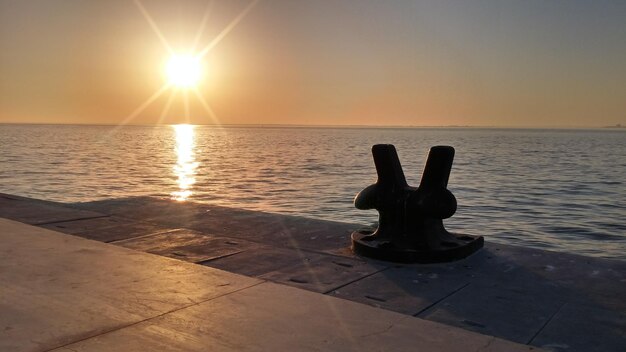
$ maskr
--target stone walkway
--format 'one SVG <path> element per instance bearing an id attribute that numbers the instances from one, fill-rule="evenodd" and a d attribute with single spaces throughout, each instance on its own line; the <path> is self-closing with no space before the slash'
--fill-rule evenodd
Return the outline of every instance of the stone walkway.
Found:
<path id="1" fill-rule="evenodd" d="M 332 297 L 219 270 L 84 239 L 0 218 L 0 313 L 0 351 L 209 351 L 435 351 L 530 351 L 530 347 L 440 324 Z"/>
<path id="2" fill-rule="evenodd" d="M 7 217 L 53 230 L 245 275 L 266 281 L 287 285 L 461 328 L 525 344 L 561 351 L 626 351 L 626 304 L 623 299 L 626 288 L 626 262 L 600 259 L 512 246 L 487 243 L 484 249 L 470 257 L 454 263 L 429 265 L 398 265 L 357 258 L 349 250 L 349 234 L 359 225 L 339 223 L 143 197 L 67 205 L 40 201 L 0 194 L 0 217 Z"/>

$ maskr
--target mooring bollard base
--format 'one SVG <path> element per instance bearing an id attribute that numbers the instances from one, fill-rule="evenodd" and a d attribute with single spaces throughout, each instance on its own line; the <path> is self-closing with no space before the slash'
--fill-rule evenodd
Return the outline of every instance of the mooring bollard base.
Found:
<path id="1" fill-rule="evenodd" d="M 404 263 L 436 263 L 456 261 L 467 257 L 482 248 L 484 244 L 484 237 L 478 236 L 452 234 L 457 240 L 452 247 L 449 242 L 442 243 L 438 248 L 426 248 L 422 249 L 404 248 L 399 247 L 391 241 L 378 239 L 372 236 L 370 231 L 357 231 L 352 233 L 352 250 L 356 254 L 375 259 L 393 262 Z"/>

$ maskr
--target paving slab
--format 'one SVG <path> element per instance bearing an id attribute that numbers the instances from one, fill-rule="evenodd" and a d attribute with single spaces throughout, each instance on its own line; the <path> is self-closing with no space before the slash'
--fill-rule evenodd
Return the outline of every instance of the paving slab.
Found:
<path id="1" fill-rule="evenodd" d="M 302 250 L 295 248 L 278 248 L 265 245 L 259 245 L 251 250 L 247 250 L 236 254 L 201 263 L 201 264 L 211 267 L 249 276 L 259 276 L 285 268 L 295 266 L 305 266 L 315 260 L 319 260 L 325 256 L 321 254 L 309 251 Z"/>
<path id="2" fill-rule="evenodd" d="M 377 273 L 331 292 L 333 296 L 339 297 L 406 314 L 413 315 L 417 314 L 469 284 L 469 278 L 462 275 L 457 271 L 440 266 L 408 267 L 398 266 Z"/>
<path id="3" fill-rule="evenodd" d="M 102 217 L 67 221 L 51 223 L 52 224 L 38 225 L 41 227 L 64 233 L 76 235 L 84 234 L 87 232 L 103 228 L 121 226 L 136 222 L 137 221 L 114 216 L 107 216 Z"/>
<path id="4" fill-rule="evenodd" d="M 0 219 L 0 344 L 0 351 L 44 351 L 128 325 L 257 284 L 259 280 L 217 270 L 209 270 L 201 266 L 189 265 L 183 262 L 84 239 L 4 219 Z"/>
<path id="5" fill-rule="evenodd" d="M 541 332 L 533 339 L 531 344 L 555 351 L 570 351 L 574 349 L 582 351 L 595 352 L 616 351 L 625 350 L 626 344 L 626 312 L 599 308 L 595 306 L 572 302 L 564 305 Z"/>
<path id="6" fill-rule="evenodd" d="M 333 222 L 292 216 L 279 216 L 273 214 L 236 209 L 237 210 L 213 206 L 203 206 L 203 211 L 199 211 L 192 216 L 185 216 L 181 217 L 171 214 L 150 218 L 150 221 L 157 222 L 170 226 L 182 226 L 200 231 L 206 231 L 214 234 L 240 238 L 277 247 L 289 247 L 322 251 L 348 247 L 350 243 L 349 236 L 354 225 Z"/>
<path id="7" fill-rule="evenodd" d="M 123 247 L 161 255 L 194 263 L 198 263 L 209 260 L 229 256 L 253 248 L 259 245 L 246 241 L 227 237 L 213 236 L 186 229 L 179 229 L 115 242 L 113 243 Z"/>
<path id="8" fill-rule="evenodd" d="M 62 205 L 58 203 L 48 202 L 22 197 L 14 196 L 0 193 L 0 217 L 6 218 L 34 225 L 45 224 L 56 222 L 81 219 L 94 218 L 105 216 L 105 214 L 87 210 L 81 210 Z"/>
<path id="9" fill-rule="evenodd" d="M 132 220 L 115 216 L 105 216 L 105 217 L 59 222 L 44 225 L 40 225 L 41 227 L 64 233 L 70 234 L 86 238 L 103 242 L 111 242 L 173 230 L 162 225 L 141 221 Z"/>
<path id="10" fill-rule="evenodd" d="M 568 286 L 580 288 L 586 287 L 596 292 L 606 292 L 607 287 L 602 284 L 626 281 L 626 261 L 583 256 L 562 252 L 557 252 L 524 247 L 492 243 L 488 243 L 487 250 L 488 260 L 480 256 L 470 257 L 466 264 L 472 266 L 476 266 L 480 272 L 484 272 L 492 267 L 499 271 L 510 271 L 517 268 L 521 268 L 546 280 L 554 281 Z"/>
<path id="11" fill-rule="evenodd" d="M 565 302 L 557 300 L 549 294 L 545 295 L 538 293 L 530 295 L 526 293 L 502 288 L 487 287 L 479 284 L 470 284 L 446 298 L 433 308 L 419 315 L 419 317 L 478 332 L 495 336 L 506 336 L 508 340 L 526 344 L 531 342 L 532 338 L 542 329 Z"/>
<path id="12" fill-rule="evenodd" d="M 323 251 L 330 251 L 348 247 L 350 243 L 350 234 L 358 225 L 293 216 L 281 215 L 241 209 L 229 208 L 205 204 L 182 203 L 170 200 L 146 197 L 100 201 L 75 204 L 76 207 L 93 210 L 128 218 L 148 221 L 175 228 L 182 227 L 212 234 L 238 238 L 279 247 L 291 247 Z"/>
<path id="13" fill-rule="evenodd" d="M 142 196 L 134 197 L 111 199 L 88 202 L 72 203 L 71 206 L 80 209 L 99 212 L 105 214 L 134 219 L 145 219 L 170 214 L 183 217 L 186 214 L 194 214 L 201 211 L 197 204 L 185 202 L 181 202 L 154 197 Z"/>
<path id="14" fill-rule="evenodd" d="M 54 351 L 147 351 L 151 350 L 204 351 L 428 351 L 532 351 L 537 349 L 482 335 L 478 335 L 458 329 L 451 329 L 447 326 L 365 306 L 360 304 L 270 283 L 263 284 L 209 301 L 125 328 L 69 345 Z"/>
<path id="15" fill-rule="evenodd" d="M 260 276 L 260 278 L 321 293 L 326 293 L 354 282 L 388 268 L 388 266 L 382 264 L 326 255 L 302 264 L 285 267 L 269 273 Z"/>
<path id="16" fill-rule="evenodd" d="M 531 295 L 540 293 L 544 295 L 552 293 L 554 298 L 558 297 L 571 301 L 576 301 L 588 304 L 592 302 L 600 308 L 611 309 L 626 311 L 626 302 L 618 292 L 626 292 L 626 261 L 581 256 L 567 253 L 546 251 L 537 249 L 488 243 L 483 253 L 459 262 L 462 266 L 469 266 L 468 272 L 481 284 L 515 290 Z"/>

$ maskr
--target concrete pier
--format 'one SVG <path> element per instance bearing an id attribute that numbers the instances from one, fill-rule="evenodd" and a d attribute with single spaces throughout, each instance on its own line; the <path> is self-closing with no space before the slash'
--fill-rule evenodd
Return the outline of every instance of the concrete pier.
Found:
<path id="1" fill-rule="evenodd" d="M 16 319 L 5 313 L 0 320 L 0 346 L 22 346 L 6 344 L 18 330 L 28 348 L 14 350 L 44 351 L 74 343 L 70 350 L 139 350 L 145 345 L 160 349 L 200 350 L 200 345 L 185 345 L 186 336 L 209 344 L 221 341 L 218 350 L 267 350 L 274 343 L 283 343 L 281 350 L 460 350 L 529 350 L 537 347 L 555 351 L 626 351 L 626 262 L 488 243 L 481 251 L 461 261 L 445 264 L 399 265 L 358 258 L 349 251 L 350 235 L 359 225 L 332 222 L 144 197 L 75 204 L 60 204 L 0 194 L 0 217 L 38 226 L 37 228 L 5 220 L 0 223 L 2 286 L 10 288 L 0 301 L 2 307 L 12 307 Z M 165 280 L 152 287 L 165 287 L 163 294 L 157 289 L 139 290 L 148 297 L 135 307 L 125 283 L 145 280 Z M 85 326 L 82 320 L 102 309 L 108 313 L 88 331 L 73 331 L 70 326 Z M 28 332 L 36 331 L 55 342 L 42 345 L 26 343 Z M 51 331 L 57 316 L 69 329 L 54 336 L 42 331 Z M 81 279 L 101 277 L 102 287 L 90 282 L 81 292 Z M 172 282 L 179 282 L 182 302 L 178 294 L 167 295 Z M 48 301 L 47 291 L 69 298 L 65 301 Z M 336 317 L 337 309 L 351 317 L 350 324 Z M 477 343 L 455 345 L 455 335 Z M 92 311 L 71 302 L 87 302 Z M 296 334 L 287 339 L 278 330 Z M 117 282 L 118 276 L 127 277 L 132 281 Z M 37 304 L 54 304 L 37 310 Z M 296 333 L 295 326 L 308 332 Z"/>

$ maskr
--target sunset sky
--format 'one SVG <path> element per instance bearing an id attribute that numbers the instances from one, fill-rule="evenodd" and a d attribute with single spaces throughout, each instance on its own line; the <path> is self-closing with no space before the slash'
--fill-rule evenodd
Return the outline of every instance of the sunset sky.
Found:
<path id="1" fill-rule="evenodd" d="M 50 123 L 137 124 L 176 123 L 447 126 L 454 125 L 521 127 L 596 127 L 626 123 L 626 1 L 545 0 L 541 1 L 462 0 L 410 1 L 337 0 L 331 1 L 261 0 L 251 6 L 249 1 L 57 0 L 0 0 L 0 123 Z M 166 88 L 165 66 L 170 56 L 164 42 L 176 53 L 190 52 L 196 40 L 196 53 L 207 47 L 220 33 L 226 34 L 201 58 L 204 74 L 197 88 L 201 98 L 191 89 Z M 147 100 L 161 89 L 162 94 L 146 105 Z"/>

